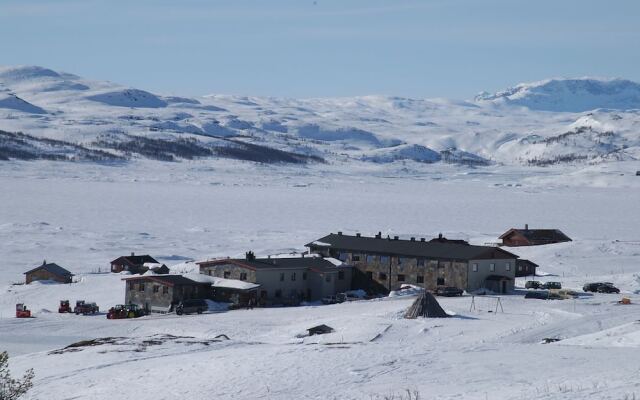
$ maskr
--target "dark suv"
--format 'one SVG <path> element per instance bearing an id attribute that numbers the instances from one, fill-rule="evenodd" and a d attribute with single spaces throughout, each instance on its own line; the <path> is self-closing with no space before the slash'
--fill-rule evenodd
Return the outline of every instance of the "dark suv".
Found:
<path id="1" fill-rule="evenodd" d="M 597 289 L 596 289 L 598 293 L 618 293 L 621 291 L 620 290 L 611 284 L 606 283 L 597 287 Z"/>
<path id="2" fill-rule="evenodd" d="M 204 311 L 208 311 L 208 306 L 205 300 L 201 299 L 190 299 L 179 302 L 176 308 L 176 314 L 179 315 L 185 314 L 196 313 L 200 314 Z"/>
<path id="3" fill-rule="evenodd" d="M 588 292 L 597 292 L 599 287 L 605 285 L 613 286 L 613 284 L 609 282 L 591 282 L 593 283 L 588 283 L 583 286 L 583 291 Z"/>
<path id="4" fill-rule="evenodd" d="M 441 296 L 451 297 L 456 296 L 462 296 L 463 292 L 463 290 L 456 287 L 438 287 L 436 290 L 436 295 Z"/>

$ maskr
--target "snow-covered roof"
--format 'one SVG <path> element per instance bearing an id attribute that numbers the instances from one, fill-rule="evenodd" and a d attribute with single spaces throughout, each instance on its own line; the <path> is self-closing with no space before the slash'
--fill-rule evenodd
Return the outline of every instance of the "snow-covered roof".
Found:
<path id="1" fill-rule="evenodd" d="M 210 283 L 213 287 L 234 289 L 243 290 L 249 290 L 257 288 L 261 285 L 239 280 L 222 278 L 196 273 L 191 273 L 183 275 L 187 278 L 200 283 Z"/>

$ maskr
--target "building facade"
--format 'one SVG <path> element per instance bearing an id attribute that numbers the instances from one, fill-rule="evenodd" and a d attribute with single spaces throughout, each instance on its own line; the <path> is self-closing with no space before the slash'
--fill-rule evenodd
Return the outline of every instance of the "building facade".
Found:
<path id="1" fill-rule="evenodd" d="M 419 239 L 401 240 L 398 236 L 384 238 L 379 234 L 373 237 L 343 235 L 340 231 L 338 234 L 331 234 L 306 245 L 310 252 L 337 258 L 354 267 L 353 287 L 373 292 L 383 293 L 397 289 L 404 284 L 411 284 L 433 290 L 440 286 L 453 286 L 469 291 L 484 288 L 501 293 L 507 293 L 514 289 L 515 268 L 517 256 L 499 248 L 483 246 L 474 246 L 463 241 L 451 240 L 441 237 L 435 240 L 427 241 L 423 238 Z"/>
<path id="2" fill-rule="evenodd" d="M 319 257 L 274 258 L 255 258 L 250 251 L 244 259 L 222 259 L 198 262 L 201 274 L 222 278 L 244 281 L 259 284 L 258 295 L 258 303 L 266 305 L 278 304 L 295 305 L 302 301 L 317 301 L 327 296 L 351 290 L 352 268 L 346 264 L 333 259 L 326 259 Z"/>
<path id="3" fill-rule="evenodd" d="M 205 299 L 211 297 L 211 284 L 204 282 L 198 282 L 179 275 L 149 275 L 122 279 L 126 282 L 125 293 L 125 304 L 135 304 L 144 309 L 150 312 L 156 311 L 169 312 L 178 303 L 183 300 L 190 299 Z"/>

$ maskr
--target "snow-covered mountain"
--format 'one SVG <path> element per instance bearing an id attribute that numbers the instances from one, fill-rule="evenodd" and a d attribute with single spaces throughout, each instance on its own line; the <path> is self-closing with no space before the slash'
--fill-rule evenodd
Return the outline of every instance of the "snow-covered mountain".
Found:
<path id="1" fill-rule="evenodd" d="M 374 163 L 380 165 L 411 162 L 426 163 L 440 162 L 474 165 L 503 164 L 538 165 L 633 160 L 640 157 L 640 84 L 624 80 L 558 79 L 520 85 L 492 95 L 484 94 L 471 101 L 453 101 L 441 99 L 414 99 L 386 96 L 366 96 L 346 98 L 294 99 L 217 95 L 192 98 L 159 95 L 109 82 L 94 81 L 40 67 L 0 67 L 0 132 L 0 159 L 21 158 L 20 154 L 58 159 L 61 153 L 67 159 L 127 159 L 142 157 L 166 161 L 200 157 L 227 157 L 266 162 L 329 163 Z M 16 144 L 16 131 L 25 134 L 30 140 Z M 44 145 L 35 145 L 37 139 L 54 139 Z"/>
<path id="2" fill-rule="evenodd" d="M 492 102 L 523 106 L 533 110 L 564 112 L 582 112 L 600 108 L 611 109 L 640 109 L 640 84 L 628 80 L 616 79 L 598 79 L 583 78 L 579 79 L 551 79 L 533 83 L 524 83 L 494 94 L 482 93 L 475 98 L 479 102 Z"/>

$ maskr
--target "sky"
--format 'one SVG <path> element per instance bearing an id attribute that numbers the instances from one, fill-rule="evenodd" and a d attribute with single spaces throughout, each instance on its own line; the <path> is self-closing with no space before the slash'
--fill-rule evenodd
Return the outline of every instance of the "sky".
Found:
<path id="1" fill-rule="evenodd" d="M 263 0 L 257 1 L 173 0 L 2 0 L 0 6 L 0 65 L 36 65 L 76 74 L 90 79 L 107 80 L 163 94 L 196 96 L 212 93 L 288 97 L 328 97 L 379 94 L 422 98 L 427 97 L 469 99 L 481 91 L 493 92 L 520 83 L 555 77 L 618 77 L 640 81 L 640 0 L 544 0 L 425 0 L 421 1 L 335 0 Z"/>

